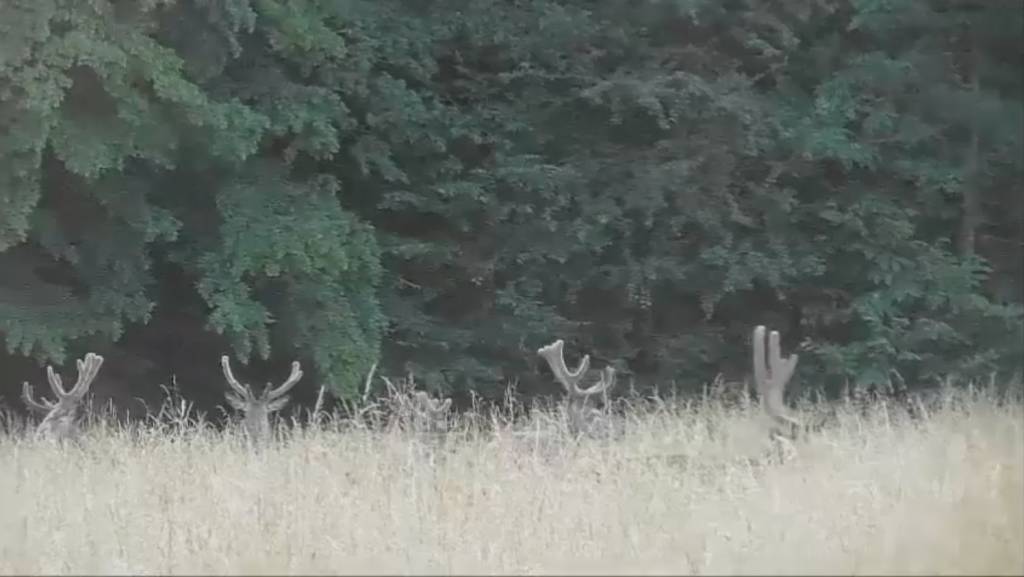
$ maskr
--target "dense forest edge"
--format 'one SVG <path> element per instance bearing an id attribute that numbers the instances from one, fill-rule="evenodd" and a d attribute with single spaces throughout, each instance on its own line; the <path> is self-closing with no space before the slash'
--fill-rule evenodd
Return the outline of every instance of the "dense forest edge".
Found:
<path id="1" fill-rule="evenodd" d="M 944 379 L 1013 379 L 1024 367 L 1024 12 L 1020 0 L 786 0 L 770 3 L 739 0 L 448 0 L 4 0 L 0 7 L 0 403 L 17 407 L 22 380 L 43 386 L 46 363 L 66 366 L 91 351 L 107 358 L 93 392 L 120 402 L 158 401 L 171 383 L 204 404 L 222 403 L 225 386 L 218 362 L 227 353 L 253 382 L 279 381 L 297 359 L 307 372 L 295 395 L 312 397 L 321 383 L 343 400 L 358 395 L 371 364 L 384 374 L 414 374 L 423 388 L 455 398 L 501 398 L 510 382 L 524 395 L 559 391 L 536 351 L 559 337 L 573 358 L 589 353 L 596 367 L 615 366 L 622 388 L 697 391 L 718 375 L 741 381 L 749 374 L 750 329 L 762 323 L 782 332 L 785 349 L 801 355 L 795 384 L 835 393 L 847 385 L 929 387 Z"/>

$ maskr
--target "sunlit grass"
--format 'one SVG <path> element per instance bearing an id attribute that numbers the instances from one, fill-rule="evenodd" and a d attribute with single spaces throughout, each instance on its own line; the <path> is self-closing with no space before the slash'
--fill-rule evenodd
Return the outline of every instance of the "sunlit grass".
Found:
<path id="1" fill-rule="evenodd" d="M 550 415 L 484 429 L 463 426 L 444 439 L 419 438 L 407 432 L 361 430 L 336 422 L 288 431 L 281 442 L 252 451 L 239 434 L 194 427 L 94 428 L 80 444 L 61 445 L 16 435 L 0 438 L 0 573 L 56 573 L 602 573 L 807 573 L 1024 574 L 1024 411 L 1018 403 L 999 403 L 985 393 L 966 396 L 915 421 L 898 411 L 830 411 L 820 430 L 796 445 L 797 455 L 781 460 L 765 441 L 755 407 L 727 408 L 718 403 L 636 409 L 626 415 L 626 435 L 613 440 L 569 443 L 552 431 Z"/>

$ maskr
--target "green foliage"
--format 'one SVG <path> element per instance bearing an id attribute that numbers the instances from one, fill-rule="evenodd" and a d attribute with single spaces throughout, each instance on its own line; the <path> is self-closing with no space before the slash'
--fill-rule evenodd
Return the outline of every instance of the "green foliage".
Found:
<path id="1" fill-rule="evenodd" d="M 370 364 L 382 357 L 385 371 L 411 369 L 431 387 L 497 394 L 509 379 L 547 385 L 534 351 L 558 337 L 646 383 L 691 382 L 749 370 L 746 338 L 752 325 L 770 323 L 805 353 L 798 373 L 819 383 L 880 383 L 896 370 L 910 380 L 1021 367 L 1024 125 L 1020 5 L 1006 0 L 969 4 L 921 0 L 788 0 L 781 2 L 467 1 L 410 3 L 397 0 L 12 1 L 0 4 L 0 292 L 0 329 L 9 350 L 60 360 L 67 345 L 92 335 L 116 341 L 129 323 L 146 323 L 155 306 L 171 313 L 189 307 L 187 296 L 169 296 L 170 271 L 192 283 L 210 330 L 226 335 L 240 357 L 308 357 L 340 395 L 352 394 Z"/>
<path id="2" fill-rule="evenodd" d="M 290 83 L 283 67 L 262 77 L 233 74 L 232 66 L 249 71 L 249 62 L 238 62 L 256 24 L 257 11 L 246 2 L 115 3 L 97 2 L 7 3 L 0 7 L 0 21 L 21 32 L 0 67 L 0 86 L 4 87 L 0 118 L 13 138 L 4 139 L 0 168 L 5 175 L 0 223 L 0 260 L 8 274 L 0 304 L 0 324 L 8 349 L 62 361 L 67 342 L 95 333 L 117 340 L 125 322 L 146 322 L 154 304 L 148 287 L 165 280 L 151 277 L 154 255 L 165 254 L 195 280 L 198 293 L 207 301 L 210 329 L 228 334 L 241 357 L 248 358 L 253 345 L 267 358 L 272 340 L 314 360 L 322 375 L 341 389 L 352 386 L 377 355 L 382 322 L 375 296 L 380 260 L 371 230 L 338 204 L 339 186 L 327 173 L 289 167 L 306 157 L 319 158 L 337 151 L 337 130 L 347 127 L 334 94 Z M 254 50 L 252 60 L 273 59 Z M 270 154 L 284 142 L 285 155 Z"/>
<path id="3" fill-rule="evenodd" d="M 355 391 L 367 366 L 376 360 L 383 326 L 374 291 L 379 274 L 379 256 L 371 230 L 340 208 L 336 199 L 338 186 L 330 176 L 321 176 L 302 183 L 287 180 L 272 167 L 258 167 L 229 182 L 216 195 L 222 221 L 218 246 L 198 257 L 196 265 L 200 278 L 197 289 L 211 308 L 209 322 L 214 331 L 230 334 L 240 356 L 248 358 L 254 345 L 265 359 L 270 353 L 270 328 L 276 310 L 284 325 L 282 340 L 300 351 L 310 351 L 317 366 L 345 392 Z"/>

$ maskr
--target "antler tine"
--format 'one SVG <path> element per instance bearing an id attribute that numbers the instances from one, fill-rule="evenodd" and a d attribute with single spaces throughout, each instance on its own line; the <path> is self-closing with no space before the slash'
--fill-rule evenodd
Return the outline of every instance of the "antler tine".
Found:
<path id="1" fill-rule="evenodd" d="M 59 399 L 65 398 L 69 395 L 64 389 L 62 380 L 59 374 L 53 369 L 52 365 L 47 365 L 47 380 L 54 395 Z"/>
<path id="2" fill-rule="evenodd" d="M 753 353 L 753 366 L 755 385 L 762 398 L 765 396 L 765 388 L 768 378 L 768 370 L 766 365 L 765 338 L 766 326 L 759 325 L 754 328 L 752 347 Z"/>
<path id="3" fill-rule="evenodd" d="M 768 360 L 772 378 L 772 380 L 777 382 L 777 385 L 780 390 L 786 385 L 792 376 L 798 360 L 798 355 L 792 354 L 788 357 L 784 359 L 781 354 L 780 335 L 778 331 L 772 331 L 769 336 L 769 356 Z"/>
<path id="4" fill-rule="evenodd" d="M 104 360 L 102 356 L 92 353 L 88 353 L 84 360 L 79 360 L 76 362 L 78 370 L 78 378 L 68 396 L 78 398 L 82 397 L 88 392 L 89 388 L 96 377 Z"/>
<path id="5" fill-rule="evenodd" d="M 40 401 L 36 401 L 33 396 L 33 388 L 29 382 L 23 382 L 22 395 L 23 400 L 29 408 L 41 412 L 48 412 L 54 408 L 55 403 L 44 399 Z"/>
<path id="6" fill-rule="evenodd" d="M 612 366 L 607 366 L 602 370 L 600 379 L 598 382 L 585 390 L 580 391 L 580 394 L 588 396 L 597 394 L 601 394 L 611 389 L 615 382 L 615 370 Z"/>
<path id="7" fill-rule="evenodd" d="M 229 356 L 222 354 L 221 361 L 222 370 L 229 387 L 246 401 L 251 400 L 253 396 L 248 386 L 240 383 L 234 376 L 230 366 Z"/>
<path id="8" fill-rule="evenodd" d="M 587 394 L 579 388 L 579 384 L 589 367 L 590 360 L 589 355 L 584 355 L 575 371 L 569 371 L 564 359 L 564 341 L 560 338 L 553 343 L 538 350 L 538 354 L 545 358 L 556 378 L 563 386 L 570 395 L 578 396 Z"/>
<path id="9" fill-rule="evenodd" d="M 303 374 L 300 363 L 297 361 L 293 361 L 291 368 L 291 372 L 287 380 L 282 385 L 275 389 L 269 391 L 265 394 L 268 400 L 272 400 L 282 396 L 289 390 L 302 378 Z"/>

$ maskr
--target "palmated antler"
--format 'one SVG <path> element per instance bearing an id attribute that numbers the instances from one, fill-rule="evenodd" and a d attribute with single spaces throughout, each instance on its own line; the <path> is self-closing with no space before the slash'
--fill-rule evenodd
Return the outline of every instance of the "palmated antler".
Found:
<path id="1" fill-rule="evenodd" d="M 569 371 L 564 359 L 564 341 L 560 339 L 553 343 L 538 350 L 538 355 L 542 356 L 548 363 L 557 380 L 561 383 L 570 397 L 588 397 L 606 392 L 615 384 L 615 369 L 609 365 L 602 370 L 600 381 L 586 389 L 581 388 L 580 384 L 584 379 L 590 364 L 590 355 L 584 355 L 575 371 Z"/>
<path id="2" fill-rule="evenodd" d="M 27 381 L 23 383 L 22 398 L 30 409 L 47 414 L 36 430 L 37 436 L 53 436 L 57 438 L 70 438 L 78 434 L 77 414 L 80 403 L 87 393 L 103 362 L 103 357 L 89 352 L 84 359 L 76 361 L 78 377 L 76 382 L 69 392 L 65 389 L 61 378 L 51 366 L 47 365 L 47 379 L 56 401 L 45 399 L 35 400 L 32 386 Z"/>
<path id="3" fill-rule="evenodd" d="M 800 428 L 800 422 L 787 415 L 783 399 L 784 391 L 795 370 L 799 355 L 793 354 L 783 359 L 781 353 L 780 336 L 778 331 L 771 331 L 767 338 L 768 346 L 767 355 L 765 350 L 766 328 L 760 324 L 753 331 L 753 367 L 755 384 L 761 401 L 761 405 L 766 414 L 772 419 L 775 425 L 783 430 L 785 436 L 795 439 Z"/>
<path id="4" fill-rule="evenodd" d="M 221 356 L 221 367 L 228 385 L 232 390 L 224 394 L 225 398 L 231 406 L 245 415 L 244 426 L 247 433 L 255 440 L 260 440 L 269 437 L 270 430 L 269 415 L 287 405 L 289 398 L 286 393 L 302 378 L 303 374 L 299 361 L 293 361 L 289 377 L 278 388 L 273 388 L 268 384 L 260 396 L 255 395 L 249 385 L 239 382 L 233 374 L 228 356 Z"/>
<path id="5" fill-rule="evenodd" d="M 615 385 L 615 369 L 607 365 L 601 372 L 598 382 L 585 389 L 580 386 L 585 378 L 590 365 L 590 355 L 584 355 L 574 372 L 567 367 L 564 357 L 564 340 L 558 339 L 553 343 L 537 350 L 538 354 L 546 360 L 555 377 L 567 392 L 567 409 L 570 432 L 575 435 L 593 430 L 594 419 L 597 415 L 587 409 L 587 401 L 595 395 L 604 394 Z"/>

